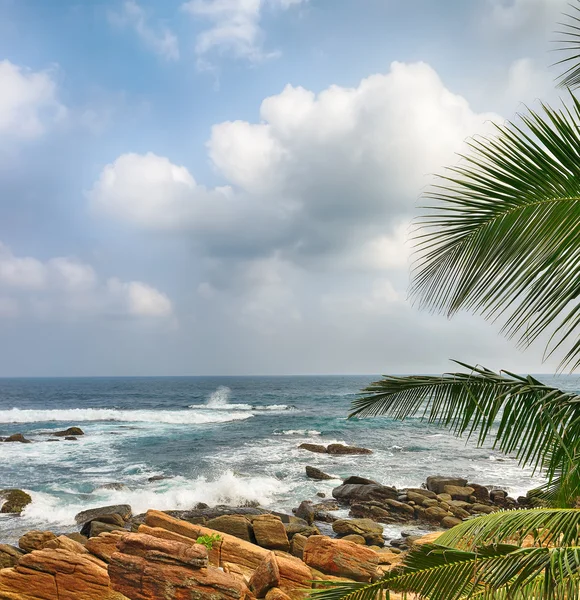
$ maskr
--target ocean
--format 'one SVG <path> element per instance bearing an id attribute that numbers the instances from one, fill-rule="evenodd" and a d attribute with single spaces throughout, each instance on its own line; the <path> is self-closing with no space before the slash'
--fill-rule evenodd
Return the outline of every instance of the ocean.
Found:
<path id="1" fill-rule="evenodd" d="M 363 386 L 380 377 L 376 376 L 301 376 L 292 377 L 169 377 L 0 379 L 0 437 L 21 432 L 35 443 L 0 443 L 0 488 L 21 488 L 32 494 L 33 501 L 20 517 L 0 514 L 0 543 L 14 542 L 24 532 L 35 528 L 67 533 L 76 530 L 74 515 L 84 509 L 111 504 L 130 503 L 135 514 L 151 509 L 189 509 L 199 502 L 237 505 L 250 500 L 266 507 L 288 512 L 302 501 L 324 491 L 328 496 L 339 481 L 312 481 L 305 477 L 305 465 L 312 465 L 338 477 L 361 475 L 396 487 L 420 486 L 430 474 L 461 476 L 478 483 L 503 487 L 516 497 L 542 481 L 491 447 L 483 448 L 415 418 L 400 422 L 385 418 L 347 420 L 350 403 Z M 297 448 L 302 442 L 355 444 L 372 449 L 373 455 L 337 456 L 311 453 Z M 48 442 L 52 432 L 79 425 L 86 434 L 75 441 Z M 542 378 L 569 390 L 580 391 L 580 377 Z M 151 482 L 156 475 L 168 478 Z"/>

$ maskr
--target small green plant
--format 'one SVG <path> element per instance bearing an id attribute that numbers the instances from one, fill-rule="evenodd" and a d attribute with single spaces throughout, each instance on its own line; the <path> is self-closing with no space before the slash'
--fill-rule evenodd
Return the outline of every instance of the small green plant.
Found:
<path id="1" fill-rule="evenodd" d="M 197 538 L 196 542 L 205 546 L 208 550 L 212 550 L 214 542 L 219 542 L 223 538 L 218 534 L 212 534 L 210 535 L 204 535 Z"/>

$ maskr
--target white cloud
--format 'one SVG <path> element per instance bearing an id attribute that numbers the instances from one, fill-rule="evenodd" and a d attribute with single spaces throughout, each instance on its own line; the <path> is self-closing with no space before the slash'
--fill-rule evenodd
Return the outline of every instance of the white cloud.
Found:
<path id="1" fill-rule="evenodd" d="M 168 297 L 158 290 L 144 283 L 138 281 L 124 282 L 112 277 L 107 283 L 107 288 L 112 295 L 119 298 L 125 303 L 128 314 L 139 317 L 166 317 L 172 315 L 172 304 Z"/>
<path id="2" fill-rule="evenodd" d="M 401 246 L 400 224 L 414 209 L 420 190 L 431 181 L 429 174 L 441 170 L 443 165 L 454 163 L 466 137 L 489 128 L 489 120 L 501 120 L 497 114 L 473 112 L 466 99 L 449 91 L 432 68 L 423 63 L 409 64 L 393 63 L 389 73 L 370 76 L 353 88 L 332 86 L 317 94 L 299 87 L 288 86 L 280 93 L 262 101 L 259 123 L 236 121 L 214 125 L 207 148 L 214 166 L 231 186 L 209 189 L 197 183 L 189 170 L 155 154 L 124 154 L 104 169 L 89 194 L 94 209 L 139 227 L 187 231 L 211 254 L 236 251 L 238 255 L 250 254 L 263 258 L 279 251 L 281 259 L 300 261 L 326 256 L 349 262 L 348 253 L 365 248 L 367 266 L 374 262 L 375 268 L 401 266 L 407 258 Z"/>
<path id="3" fill-rule="evenodd" d="M 508 31 L 520 31 L 529 33 L 530 29 L 548 29 L 553 30 L 560 14 L 567 11 L 569 4 L 568 0 L 487 0 L 491 13 L 493 24 Z"/>
<path id="4" fill-rule="evenodd" d="M 276 56 L 278 52 L 263 52 L 263 32 L 260 26 L 260 20 L 265 8 L 270 7 L 285 10 L 308 0 L 189 0 L 182 5 L 183 10 L 196 18 L 202 19 L 211 23 L 211 27 L 201 32 L 197 37 L 196 50 L 198 57 L 203 57 L 213 51 L 252 61 L 257 61 Z"/>
<path id="5" fill-rule="evenodd" d="M 121 12 L 109 12 L 109 19 L 113 24 L 122 27 L 128 26 L 133 29 L 144 44 L 147 47 L 156 54 L 167 60 L 178 60 L 180 56 L 178 38 L 168 27 L 160 25 L 155 26 L 150 24 L 149 18 L 144 9 L 140 6 L 136 0 L 124 0 Z"/>
<path id="6" fill-rule="evenodd" d="M 15 297 L 0 296 L 0 316 L 10 317 L 27 312 L 42 318 L 72 318 L 94 316 L 169 317 L 172 313 L 172 303 L 166 295 L 148 284 L 138 281 L 124 282 L 114 277 L 105 282 L 100 281 L 93 267 L 74 258 L 66 257 L 55 257 L 44 262 L 33 257 L 17 257 L 7 246 L 0 244 L 0 291 L 10 291 Z"/>
<path id="7" fill-rule="evenodd" d="M 36 138 L 42 135 L 50 125 L 62 119 L 66 113 L 65 107 L 58 101 L 57 92 L 57 84 L 51 71 L 31 71 L 18 66 L 4 59 L 0 64 L 0 133 L 4 138 L 23 139 L 29 139 Z"/>

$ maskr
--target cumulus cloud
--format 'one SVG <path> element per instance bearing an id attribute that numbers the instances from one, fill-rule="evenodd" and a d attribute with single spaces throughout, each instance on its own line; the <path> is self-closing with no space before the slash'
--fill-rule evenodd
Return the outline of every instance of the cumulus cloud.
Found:
<path id="1" fill-rule="evenodd" d="M 137 35 L 146 47 L 159 56 L 167 60 L 172 61 L 178 60 L 180 56 L 178 37 L 167 27 L 162 25 L 152 25 L 149 17 L 136 0 L 125 0 L 120 11 L 117 12 L 113 11 L 109 12 L 109 18 L 110 22 L 119 27 L 128 27 L 134 30 Z"/>
<path id="2" fill-rule="evenodd" d="M 285 10 L 309 0 L 190 0 L 182 4 L 182 9 L 197 19 L 201 19 L 211 24 L 210 28 L 203 31 L 197 36 L 196 49 L 197 56 L 202 58 L 212 52 L 252 61 L 258 61 L 276 56 L 277 51 L 265 52 L 263 48 L 263 42 L 264 34 L 260 26 L 260 21 L 265 8 L 272 8 Z"/>
<path id="3" fill-rule="evenodd" d="M 0 62 L 0 135 L 5 139 L 33 139 L 42 136 L 50 126 L 64 117 L 67 109 L 58 101 L 57 86 L 53 71 L 32 71 L 14 64 L 6 59 Z"/>
<path id="4" fill-rule="evenodd" d="M 148 284 L 138 281 L 124 282 L 116 278 L 111 278 L 105 282 L 100 280 L 92 266 L 70 257 L 57 257 L 44 261 L 31 257 L 16 256 L 8 247 L 0 243 L 0 312 L 0 317 L 13 317 L 21 313 L 26 313 L 45 318 L 53 317 L 64 318 L 84 316 L 93 316 L 168 317 L 172 314 L 172 303 L 166 295 Z M 8 292 L 12 295 L 1 295 Z"/>
<path id="5" fill-rule="evenodd" d="M 287 86 L 282 92 L 262 101 L 259 123 L 236 121 L 214 125 L 208 144 L 208 153 L 216 169 L 229 185 L 211 189 L 198 184 L 189 170 L 155 154 L 124 154 L 105 168 L 88 194 L 94 209 L 138 227 L 181 231 L 191 236 L 212 256 L 235 254 L 242 257 L 267 258 L 277 252 L 281 259 L 298 263 L 337 259 L 352 264 L 352 253 L 356 251 L 363 262 L 384 268 L 402 266 L 407 261 L 400 224 L 412 212 L 421 189 L 430 182 L 429 174 L 452 162 L 467 136 L 486 130 L 491 120 L 501 120 L 497 114 L 475 112 L 464 98 L 450 92 L 430 65 L 393 63 L 388 73 L 370 76 L 351 89 L 333 85 L 318 94 L 300 87 Z"/>

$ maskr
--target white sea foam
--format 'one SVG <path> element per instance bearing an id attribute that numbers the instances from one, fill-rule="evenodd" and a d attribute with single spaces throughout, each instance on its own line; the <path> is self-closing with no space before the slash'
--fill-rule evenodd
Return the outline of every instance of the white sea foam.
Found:
<path id="1" fill-rule="evenodd" d="M 230 403 L 231 393 L 231 389 L 226 386 L 221 386 L 211 393 L 205 404 L 195 404 L 189 405 L 189 409 L 205 410 L 210 409 L 213 411 L 227 410 L 228 411 L 277 411 L 296 410 L 295 407 L 284 404 L 262 405 L 253 405 L 245 403 Z"/>
<path id="2" fill-rule="evenodd" d="M 137 422 L 192 425 L 199 424 L 221 423 L 231 421 L 242 420 L 252 417 L 252 414 L 240 414 L 236 412 L 218 413 L 187 410 L 173 411 L 141 410 L 96 409 L 62 409 L 40 410 L 14 408 L 9 410 L 0 410 L 0 423 L 65 422 L 113 421 L 118 422 Z"/>
<path id="3" fill-rule="evenodd" d="M 197 502 L 204 502 L 210 505 L 222 504 L 239 505 L 251 500 L 265 506 L 271 503 L 275 495 L 285 491 L 286 484 L 273 477 L 239 477 L 230 471 L 226 471 L 219 478 L 210 481 L 204 476 L 191 480 L 181 477 L 177 477 L 153 483 L 144 488 L 129 490 L 112 490 L 100 489 L 91 494 L 91 499 L 84 502 L 65 503 L 56 495 L 38 492 L 30 492 L 33 502 L 22 512 L 22 520 L 29 522 L 36 527 L 43 523 L 59 525 L 66 527 L 74 525 L 74 515 L 83 510 L 111 504 L 130 504 L 135 515 L 151 509 L 166 510 L 183 510 L 192 508 Z"/>
<path id="4" fill-rule="evenodd" d="M 286 435 L 290 436 L 294 435 L 307 436 L 316 436 L 321 435 L 321 432 L 316 430 L 298 429 L 296 430 L 284 430 L 280 432 L 275 432 L 274 435 Z"/>

